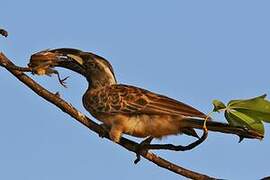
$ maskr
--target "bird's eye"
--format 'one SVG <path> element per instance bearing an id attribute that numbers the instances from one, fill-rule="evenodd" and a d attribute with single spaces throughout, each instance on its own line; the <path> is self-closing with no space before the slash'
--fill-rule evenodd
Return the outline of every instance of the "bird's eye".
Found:
<path id="1" fill-rule="evenodd" d="M 89 65 L 92 69 L 96 69 L 97 68 L 97 64 L 95 62 L 91 61 L 90 60 Z"/>

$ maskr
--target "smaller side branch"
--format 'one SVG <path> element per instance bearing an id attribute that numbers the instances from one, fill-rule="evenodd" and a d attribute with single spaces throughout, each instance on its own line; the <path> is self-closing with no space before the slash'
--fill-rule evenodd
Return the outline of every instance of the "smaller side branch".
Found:
<path id="1" fill-rule="evenodd" d="M 145 148 L 149 150 L 151 149 L 155 149 L 157 150 L 161 149 L 177 151 L 187 151 L 192 149 L 196 147 L 206 140 L 206 139 L 208 135 L 208 131 L 204 129 L 203 134 L 200 138 L 190 144 L 189 144 L 185 146 L 180 145 L 166 144 L 152 144 L 144 145 Z"/>
<path id="2" fill-rule="evenodd" d="M 180 145 L 166 144 L 150 144 L 152 137 L 148 138 L 138 145 L 139 146 L 139 150 L 137 152 L 137 157 L 134 162 L 136 165 L 140 160 L 140 152 L 143 151 L 147 151 L 152 149 L 153 150 L 165 150 L 182 151 L 187 151 L 192 149 L 196 147 L 206 140 L 206 139 L 208 135 L 208 130 L 204 128 L 203 130 L 203 134 L 200 138 L 193 142 L 185 146 Z"/>

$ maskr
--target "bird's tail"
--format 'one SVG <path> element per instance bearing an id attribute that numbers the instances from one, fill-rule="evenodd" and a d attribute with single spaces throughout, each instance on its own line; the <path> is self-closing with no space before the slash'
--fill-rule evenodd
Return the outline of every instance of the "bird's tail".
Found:
<path id="1" fill-rule="evenodd" d="M 242 127 L 233 126 L 229 124 L 213 121 L 207 121 L 206 126 L 209 131 L 213 131 L 222 133 L 233 134 L 238 135 L 240 138 L 240 140 L 244 138 L 259 139 L 263 139 L 264 135 L 257 132 L 253 130 Z M 181 120 L 181 127 L 185 129 L 189 129 L 193 128 L 198 129 L 203 129 L 204 120 L 202 119 L 190 118 L 186 118 Z"/>

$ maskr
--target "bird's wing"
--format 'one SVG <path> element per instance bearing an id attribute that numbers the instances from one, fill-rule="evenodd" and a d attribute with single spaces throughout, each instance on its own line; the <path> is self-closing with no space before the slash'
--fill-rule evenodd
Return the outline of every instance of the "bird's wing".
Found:
<path id="1" fill-rule="evenodd" d="M 102 107 L 104 108 L 95 109 L 100 112 L 108 113 L 139 114 L 170 115 L 179 116 L 196 117 L 205 118 L 206 116 L 205 114 L 190 106 L 165 96 L 160 95 L 137 87 L 118 84 L 118 85 L 107 86 L 101 90 L 99 90 L 96 100 L 100 106 L 95 106 L 96 108 Z"/>

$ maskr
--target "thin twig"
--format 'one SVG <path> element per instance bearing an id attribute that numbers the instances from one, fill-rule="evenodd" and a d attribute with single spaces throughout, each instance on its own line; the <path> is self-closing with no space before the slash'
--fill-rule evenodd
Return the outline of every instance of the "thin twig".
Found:
<path id="1" fill-rule="evenodd" d="M 134 162 L 136 165 L 140 160 L 140 155 L 141 151 L 147 151 L 152 149 L 153 150 L 165 150 L 182 151 L 187 151 L 192 149 L 196 147 L 206 140 L 208 135 L 208 131 L 205 127 L 203 130 L 203 134 L 200 138 L 193 142 L 189 144 L 184 146 L 182 145 L 164 144 L 150 144 L 152 137 L 150 137 L 151 139 L 149 143 L 148 142 L 149 138 L 148 138 L 141 143 L 139 145 L 139 149 L 137 152 L 137 157 Z"/>
<path id="2" fill-rule="evenodd" d="M 161 149 L 166 150 L 181 151 L 185 151 L 190 150 L 198 146 L 199 145 L 206 139 L 208 135 L 208 131 L 204 130 L 202 137 L 201 137 L 194 142 L 192 142 L 192 143 L 185 146 L 180 145 L 166 144 L 152 144 L 144 145 L 144 146 L 147 150 L 154 149 L 159 150 Z"/>

